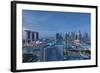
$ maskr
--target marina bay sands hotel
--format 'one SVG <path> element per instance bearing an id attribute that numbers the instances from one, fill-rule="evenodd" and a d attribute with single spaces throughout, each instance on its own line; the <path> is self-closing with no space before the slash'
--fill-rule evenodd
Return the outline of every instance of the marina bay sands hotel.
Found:
<path id="1" fill-rule="evenodd" d="M 26 43 L 30 43 L 30 42 L 39 40 L 39 33 L 38 32 L 34 32 L 29 30 L 25 30 L 26 34 L 25 44 Z"/>

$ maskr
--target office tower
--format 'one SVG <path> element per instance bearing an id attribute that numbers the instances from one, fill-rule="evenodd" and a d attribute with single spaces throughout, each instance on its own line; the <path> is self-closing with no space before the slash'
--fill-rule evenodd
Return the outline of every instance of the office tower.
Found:
<path id="1" fill-rule="evenodd" d="M 56 36 L 56 40 L 61 40 L 62 39 L 62 35 L 59 33 L 57 33 Z"/>
<path id="2" fill-rule="evenodd" d="M 75 32 L 73 32 L 72 37 L 73 35 L 73 40 L 75 40 Z"/>
<path id="3" fill-rule="evenodd" d="M 65 48 L 67 48 L 69 44 L 69 35 L 66 31 L 65 36 L 65 43 L 64 41 L 65 45 Z"/>
<path id="4" fill-rule="evenodd" d="M 80 31 L 79 32 L 79 39 L 81 43 L 82 41 L 82 35 Z"/>
<path id="5" fill-rule="evenodd" d="M 84 43 L 90 43 L 88 44 L 92 43 L 89 41 L 91 40 L 89 34 L 88 33 L 84 33 L 83 39 Z"/>
<path id="6" fill-rule="evenodd" d="M 58 44 L 62 44 L 63 39 L 62 34 L 58 33 L 56 33 L 56 43 Z"/>
<path id="7" fill-rule="evenodd" d="M 68 33 L 65 33 L 65 41 L 67 44 L 69 37 Z"/>
<path id="8" fill-rule="evenodd" d="M 59 38 L 59 33 L 56 33 L 56 40 L 60 39 Z"/>
<path id="9" fill-rule="evenodd" d="M 79 40 L 79 32 L 75 32 L 75 40 Z"/>

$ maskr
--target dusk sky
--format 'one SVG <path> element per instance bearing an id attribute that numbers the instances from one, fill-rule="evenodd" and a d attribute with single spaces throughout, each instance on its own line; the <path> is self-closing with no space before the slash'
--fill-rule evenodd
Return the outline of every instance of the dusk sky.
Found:
<path id="1" fill-rule="evenodd" d="M 90 33 L 90 26 L 91 22 L 90 24 L 91 20 L 90 22 L 91 17 L 90 13 L 84 13 L 68 12 L 60 12 L 48 11 L 44 11 L 28 10 L 23 10 L 22 13 L 22 21 L 24 31 L 25 29 L 34 31 L 39 32 L 39 34 L 41 37 L 46 36 L 56 35 L 54 34 L 56 33 L 71 32 L 75 31 L 79 31 L 79 30 L 83 33 L 85 32 Z"/>

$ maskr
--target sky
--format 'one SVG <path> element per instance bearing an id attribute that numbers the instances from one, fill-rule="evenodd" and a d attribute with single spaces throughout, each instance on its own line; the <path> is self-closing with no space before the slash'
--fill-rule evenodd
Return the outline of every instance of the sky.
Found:
<path id="1" fill-rule="evenodd" d="M 22 20 L 23 30 L 30 30 L 34 31 L 39 32 L 40 37 L 46 36 L 44 37 L 46 37 L 54 35 L 57 33 L 69 32 L 73 32 L 74 31 L 78 32 L 79 30 L 83 33 L 85 32 L 90 33 L 90 26 L 91 22 L 90 24 L 91 14 L 89 13 L 84 13 L 68 12 L 64 12 L 48 11 L 44 11 L 28 10 L 23 10 L 22 13 Z"/>

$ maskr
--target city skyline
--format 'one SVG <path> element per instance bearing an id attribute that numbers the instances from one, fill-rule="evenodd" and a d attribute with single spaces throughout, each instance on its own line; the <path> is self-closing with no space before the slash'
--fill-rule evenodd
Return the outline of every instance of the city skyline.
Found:
<path id="1" fill-rule="evenodd" d="M 67 12 L 60 12 L 48 11 L 44 11 L 28 10 L 23 10 L 22 16 L 23 30 L 30 30 L 35 31 L 40 33 L 40 37 L 47 36 L 49 36 L 54 35 L 59 32 L 60 33 L 64 32 L 68 32 L 79 31 L 79 30 L 83 33 L 85 32 L 90 33 L 90 21 L 91 15 L 88 13 L 83 13 Z"/>

